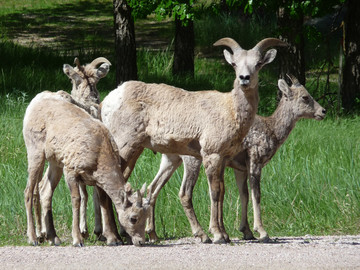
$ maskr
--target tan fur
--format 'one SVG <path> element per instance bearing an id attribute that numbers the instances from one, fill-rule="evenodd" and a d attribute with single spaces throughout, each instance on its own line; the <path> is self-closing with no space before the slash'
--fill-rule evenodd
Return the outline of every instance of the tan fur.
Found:
<path id="1" fill-rule="evenodd" d="M 132 238 L 134 244 L 138 245 L 144 242 L 144 230 L 149 204 L 131 203 L 124 189 L 125 183 L 120 166 L 120 159 L 111 135 L 101 122 L 95 119 L 82 109 L 70 103 L 60 94 L 48 92 L 44 92 L 37 95 L 30 103 L 25 114 L 23 128 L 23 134 L 28 156 L 28 172 L 29 176 L 25 193 L 25 201 L 28 224 L 28 233 L 29 242 L 36 245 L 37 241 L 32 214 L 32 202 L 34 189 L 41 179 L 46 160 L 49 165 L 44 183 L 41 188 L 48 191 L 40 194 L 46 194 L 47 198 L 41 197 L 42 208 L 45 219 L 51 220 L 48 224 L 52 225 L 51 198 L 63 172 L 71 193 L 73 208 L 73 245 L 83 246 L 83 240 L 79 228 L 79 214 L 80 200 L 79 183 L 99 187 L 100 201 L 105 216 L 109 214 L 106 209 L 104 199 L 104 191 L 108 194 L 114 204 L 119 217 L 119 221 Z M 108 235 L 109 244 L 116 244 L 116 240 L 113 235 Z M 48 232 L 52 232 L 54 228 L 49 228 Z M 56 234 L 47 237 L 55 238 Z M 134 197 L 139 197 L 137 192 Z"/>
<path id="2" fill-rule="evenodd" d="M 279 80 L 279 88 L 283 92 L 283 96 L 276 110 L 272 116 L 266 117 L 256 116 L 253 124 L 243 142 L 242 149 L 237 155 L 227 162 L 227 166 L 234 168 L 236 180 L 239 190 L 242 205 L 241 222 L 240 229 L 244 234 L 244 239 L 255 239 L 251 230 L 250 230 L 247 218 L 247 208 L 249 197 L 247 183 L 247 178 L 249 178 L 254 211 L 254 230 L 260 233 L 260 240 L 265 241 L 269 240 L 268 235 L 264 229 L 262 224 L 260 210 L 260 187 L 261 169 L 269 162 L 276 152 L 278 148 L 282 145 L 299 119 L 304 118 L 310 118 L 318 120 L 322 120 L 325 116 L 325 110 L 313 99 L 302 85 L 296 83 L 289 87 L 284 80 Z M 163 185 L 169 180 L 173 172 L 184 162 L 184 175 L 182 185 L 179 194 L 183 207 L 188 218 L 194 235 L 196 236 L 205 234 L 198 221 L 192 205 L 192 192 L 197 180 L 201 164 L 201 160 L 188 156 L 180 156 L 172 154 L 170 155 L 163 155 L 160 168 L 156 177 L 149 187 L 153 192 L 152 200 L 156 200 L 158 194 Z M 151 212 L 147 230 L 151 238 L 157 239 L 154 222 L 154 214 Z"/>
<path id="3" fill-rule="evenodd" d="M 214 44 L 230 46 L 233 51 L 233 54 L 225 50 L 225 59 L 235 68 L 236 76 L 233 90 L 229 93 L 222 93 L 215 91 L 190 92 L 185 90 L 163 84 L 148 84 L 136 81 L 126 82 L 109 94 L 102 103 L 101 119 L 113 135 L 119 149 L 120 155 L 126 161 L 122 166 L 126 180 L 133 169 L 137 159 L 145 147 L 161 153 L 170 153 L 193 156 L 202 159 L 209 183 L 211 198 L 211 211 L 210 230 L 214 235 L 214 243 L 228 242 L 229 238 L 224 228 L 222 216 L 222 205 L 224 190 L 223 172 L 227 158 L 236 154 L 240 149 L 240 143 L 247 133 L 254 119 L 258 105 L 258 73 L 262 66 L 270 62 L 275 58 L 276 50 L 269 50 L 263 58 L 261 54 L 266 47 L 274 45 L 284 45 L 281 41 L 274 39 L 266 39 L 267 46 L 256 47 L 248 51 L 241 49 L 236 42 L 230 39 L 223 39 Z M 205 235 L 202 239 L 205 243 L 210 240 Z"/>

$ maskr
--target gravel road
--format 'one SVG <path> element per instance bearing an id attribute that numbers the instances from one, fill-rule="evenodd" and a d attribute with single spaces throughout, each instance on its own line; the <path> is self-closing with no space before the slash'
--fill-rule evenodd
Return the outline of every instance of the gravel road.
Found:
<path id="1" fill-rule="evenodd" d="M 143 247 L 127 246 L 109 247 L 100 245 L 77 248 L 71 246 L 59 247 L 42 246 L 38 247 L 24 246 L 14 246 L 0 247 L 0 269 L 129 269 L 360 269 L 360 235 L 355 236 L 320 236 L 286 237 L 274 238 L 272 243 L 262 243 L 233 239 L 231 244 L 222 245 L 204 244 L 193 238 L 185 238 L 168 241 L 163 241 L 156 245 L 147 245 Z"/>

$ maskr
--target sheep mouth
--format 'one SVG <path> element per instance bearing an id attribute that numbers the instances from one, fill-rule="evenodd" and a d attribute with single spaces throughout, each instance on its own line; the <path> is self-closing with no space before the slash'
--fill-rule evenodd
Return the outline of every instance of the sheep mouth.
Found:
<path id="1" fill-rule="evenodd" d="M 325 117 L 325 115 L 315 115 L 315 117 L 314 118 L 319 121 L 324 119 Z"/>

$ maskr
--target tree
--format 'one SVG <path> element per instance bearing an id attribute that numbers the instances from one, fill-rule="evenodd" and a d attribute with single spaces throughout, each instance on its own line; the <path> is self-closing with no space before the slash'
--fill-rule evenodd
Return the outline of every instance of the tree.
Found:
<path id="1" fill-rule="evenodd" d="M 135 37 L 134 20 L 132 16 L 132 11 L 126 0 L 113 0 L 114 16 L 115 40 L 115 52 L 116 57 L 115 61 L 116 67 L 116 81 L 117 85 L 118 85 L 125 81 L 138 79 L 137 78 L 136 46 Z"/>
<path id="2" fill-rule="evenodd" d="M 350 112 L 359 109 L 360 91 L 360 22 L 357 16 L 359 16 L 360 12 L 360 0 L 350 0 L 347 2 L 348 6 L 348 11 L 347 15 L 345 19 L 345 61 L 343 73 L 343 82 L 341 91 L 342 99 L 342 105 L 345 111 L 346 112 Z"/>
<path id="3" fill-rule="evenodd" d="M 280 73 L 282 78 L 285 78 L 286 73 L 290 73 L 297 77 L 301 84 L 305 85 L 305 64 L 304 51 L 305 47 L 304 40 L 304 32 L 303 28 L 304 20 L 304 15 L 303 11 L 299 5 L 294 6 L 290 7 L 290 6 L 286 4 L 287 0 L 283 0 L 282 5 L 278 8 L 277 15 L 277 21 L 279 34 L 279 38 L 288 43 L 289 45 L 286 51 L 282 51 L 285 53 L 279 53 L 280 65 Z"/>
<path id="4" fill-rule="evenodd" d="M 195 43 L 193 22 L 194 16 L 193 4 L 194 0 L 155 0 L 151 1 L 147 0 L 130 0 L 129 3 L 134 11 L 135 17 L 143 17 L 154 12 L 156 14 L 158 19 L 163 19 L 170 16 L 175 20 L 175 46 L 174 51 L 173 74 L 178 75 L 187 74 L 194 75 L 194 51 Z"/>

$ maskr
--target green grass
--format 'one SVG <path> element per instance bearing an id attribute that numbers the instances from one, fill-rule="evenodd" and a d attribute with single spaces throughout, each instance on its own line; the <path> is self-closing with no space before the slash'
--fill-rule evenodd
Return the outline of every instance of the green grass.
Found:
<path id="1" fill-rule="evenodd" d="M 321 122 L 310 120 L 303 120 L 299 122 L 289 138 L 272 160 L 263 170 L 262 179 L 262 209 L 264 226 L 271 236 L 297 235 L 312 234 L 316 235 L 327 234 L 355 234 L 359 232 L 360 220 L 360 184 L 358 178 L 360 174 L 360 138 L 357 133 L 360 128 L 360 117 L 349 119 L 326 119 Z M 9 96 L 2 99 L 0 119 L 0 185 L 0 245 L 21 245 L 26 243 L 26 220 L 23 197 L 27 177 L 26 166 L 26 153 L 22 137 L 22 120 L 26 105 L 22 97 Z M 190 236 L 191 230 L 177 195 L 181 184 L 183 171 L 180 167 L 172 178 L 160 193 L 156 207 L 156 221 L 157 231 L 160 237 L 168 238 Z M 65 244 L 71 244 L 71 208 L 70 193 L 62 180 L 55 192 L 53 204 L 55 225 L 61 238 L 65 240 Z M 226 181 L 226 192 L 224 208 L 224 219 L 227 231 L 233 237 L 241 237 L 238 228 L 240 220 L 240 202 L 232 171 L 227 168 L 225 177 Z M 143 182 L 150 183 L 157 171 L 161 155 L 146 150 L 138 162 L 130 181 L 134 187 L 140 188 Z M 202 168 L 194 193 L 194 206 L 200 222 L 206 230 L 208 226 L 210 202 L 206 177 Z M 94 229 L 92 200 L 90 195 L 88 214 L 89 228 Z M 250 203 L 249 219 L 252 223 L 252 211 Z"/>
<path id="2" fill-rule="evenodd" d="M 53 36 L 60 36 L 68 28 L 68 20 L 76 12 L 83 24 L 75 31 L 92 28 L 96 23 L 95 18 L 84 20 L 109 3 L 105 1 L 54 1 L 39 0 L 35 1 L 23 1 L 21 5 L 15 1 L 0 1 L 0 186 L 0 245 L 26 245 L 26 219 L 23 194 L 27 179 L 27 167 L 26 152 L 22 136 L 22 121 L 27 104 L 35 94 L 45 90 L 71 90 L 70 80 L 62 73 L 63 63 L 72 64 L 75 56 L 79 57 L 82 63 L 90 62 L 94 57 L 105 56 L 113 62 L 109 41 L 104 39 L 103 32 L 86 32 L 74 38 L 77 48 L 76 52 L 68 47 L 72 43 L 65 42 L 58 48 L 32 45 L 24 47 L 11 41 L 12 29 L 23 28 L 24 32 L 35 33 L 35 24 L 21 19 L 34 17 L 46 28 L 37 30 L 40 36 L 44 35 L 48 26 L 58 29 Z M 346 118 L 336 116 L 335 103 L 323 98 L 320 103 L 328 109 L 330 115 L 324 121 L 304 120 L 299 122 L 287 141 L 264 169 L 262 175 L 262 209 L 264 226 L 271 236 L 318 234 L 359 234 L 360 222 L 359 178 L 360 172 L 360 118 L 356 116 Z M 138 51 L 139 79 L 148 82 L 167 83 L 190 90 L 216 89 L 220 91 L 228 91 L 233 87 L 234 71 L 223 59 L 221 49 L 206 46 L 225 33 L 239 40 L 244 48 L 248 48 L 265 36 L 264 26 L 251 23 L 250 28 L 242 23 L 231 29 L 231 21 L 225 22 L 227 26 L 224 33 L 215 32 L 211 18 L 205 18 L 194 25 L 197 32 L 197 56 L 195 60 L 195 77 L 175 77 L 171 75 L 172 57 L 171 40 L 167 48 L 155 51 L 143 46 Z M 156 208 L 156 227 L 160 237 L 168 238 L 190 236 L 191 230 L 177 195 L 181 184 L 183 171 L 180 167 L 160 194 Z M 67 244 L 71 244 L 71 206 L 70 193 L 62 180 L 55 192 L 53 201 L 55 226 L 61 239 Z M 242 237 L 238 230 L 240 220 L 240 202 L 232 170 L 226 169 L 224 217 L 226 228 L 231 237 Z M 278 64 L 276 60 L 260 71 L 260 102 L 259 111 L 260 115 L 270 115 L 276 107 L 277 73 Z M 158 170 L 160 155 L 146 150 L 139 160 L 130 180 L 133 186 L 140 188 L 143 182 L 150 183 Z M 202 168 L 194 193 L 194 206 L 201 225 L 207 231 L 210 215 L 210 202 L 206 177 Z M 98 85 L 102 98 L 115 87 L 115 74 L 113 66 L 107 77 L 101 80 Z M 320 89 L 315 87 L 315 76 L 309 72 L 307 87 L 316 99 L 323 94 L 324 78 L 320 79 Z M 94 225 L 91 188 L 87 188 L 90 194 L 88 213 L 90 232 Z M 101 25 L 108 24 L 111 19 L 107 9 L 101 9 Z M 152 33 L 162 32 L 158 28 L 167 27 L 167 23 L 151 24 Z M 145 21 L 136 22 L 140 28 L 148 27 Z M 244 36 L 244 29 L 252 29 L 251 35 Z M 252 211 L 250 203 L 249 218 L 252 224 Z M 336 78 L 330 84 L 336 89 Z M 214 20 L 216 26 L 220 21 Z M 165 38 L 172 33 L 168 31 Z M 204 29 L 203 35 L 199 34 Z"/>

